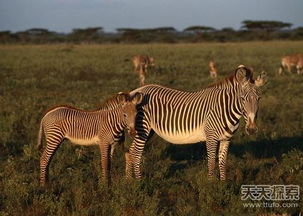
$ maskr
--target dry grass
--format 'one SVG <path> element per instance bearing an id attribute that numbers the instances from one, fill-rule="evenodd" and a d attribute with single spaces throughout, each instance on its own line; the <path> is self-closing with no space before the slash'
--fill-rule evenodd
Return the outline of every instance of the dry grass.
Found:
<path id="1" fill-rule="evenodd" d="M 303 148 L 302 141 L 303 121 L 302 106 L 303 77 L 293 74 L 277 75 L 280 56 L 294 52 L 303 52 L 303 42 L 275 42 L 220 43 L 187 44 L 109 45 L 40 45 L 36 46 L 6 45 L 0 46 L 0 208 L 0 215 L 244 215 L 298 214 L 302 209 L 302 199 L 298 202 L 299 208 L 244 208 L 239 190 L 242 184 L 297 184 L 303 187 Z M 259 134 L 249 138 L 241 127 L 233 139 L 228 157 L 227 182 L 207 181 L 206 154 L 204 144 L 181 146 L 172 145 L 157 137 L 153 138 L 146 147 L 143 160 L 144 178 L 141 182 L 125 182 L 124 177 L 124 159 L 122 147 L 117 149 L 113 166 L 113 186 L 109 189 L 99 182 L 100 169 L 98 148 L 73 146 L 67 141 L 60 147 L 53 159 L 50 169 L 50 185 L 42 190 L 38 185 L 39 167 L 39 154 L 35 149 L 40 118 L 46 109 L 57 104 L 66 104 L 85 109 L 93 109 L 104 100 L 117 92 L 130 90 L 138 87 L 138 79 L 133 72 L 131 62 L 126 60 L 141 52 L 156 57 L 156 67 L 147 75 L 146 82 L 160 84 L 179 89 L 192 91 L 202 89 L 214 81 L 209 78 L 208 65 L 209 60 L 215 60 L 217 64 L 219 79 L 228 75 L 240 64 L 253 67 L 255 71 L 265 70 L 269 75 L 269 82 L 263 91 L 258 122 Z"/>

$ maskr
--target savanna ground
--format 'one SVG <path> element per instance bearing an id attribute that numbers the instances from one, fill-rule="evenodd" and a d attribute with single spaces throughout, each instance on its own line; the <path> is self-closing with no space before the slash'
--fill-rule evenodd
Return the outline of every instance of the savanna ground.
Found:
<path id="1" fill-rule="evenodd" d="M 248 42 L 246 43 L 213 43 L 191 44 L 107 45 L 0 45 L 0 215 L 196 215 L 260 215 L 278 213 L 286 213 L 296 215 L 303 211 L 302 195 L 295 208 L 272 208 L 244 207 L 240 190 L 242 184 L 281 185 L 294 184 L 303 187 L 303 98 L 303 75 L 291 74 L 277 75 L 280 56 L 295 52 L 303 52 L 303 42 Z M 269 81 L 262 91 L 258 121 L 259 133 L 253 136 L 246 136 L 241 122 L 241 127 L 233 138 L 228 156 L 227 182 L 207 181 L 207 165 L 205 144 L 178 146 L 170 144 L 156 136 L 149 141 L 144 152 L 142 181 L 125 181 L 124 176 L 124 152 L 130 144 L 130 138 L 125 144 L 125 149 L 118 146 L 114 157 L 112 173 L 113 185 L 108 189 L 100 180 L 100 155 L 98 146 L 84 147 L 72 145 L 66 141 L 58 150 L 51 163 L 49 185 L 45 188 L 39 187 L 39 161 L 40 153 L 35 149 L 39 124 L 44 111 L 55 105 L 66 104 L 89 110 L 95 108 L 103 101 L 114 93 L 135 89 L 139 82 L 128 58 L 139 53 L 148 53 L 156 58 L 156 67 L 147 75 L 146 82 L 159 84 L 182 90 L 195 91 L 206 87 L 213 82 L 208 75 L 208 62 L 212 59 L 216 60 L 220 79 L 229 75 L 240 64 L 253 67 L 255 72 L 266 71 L 269 77 Z"/>

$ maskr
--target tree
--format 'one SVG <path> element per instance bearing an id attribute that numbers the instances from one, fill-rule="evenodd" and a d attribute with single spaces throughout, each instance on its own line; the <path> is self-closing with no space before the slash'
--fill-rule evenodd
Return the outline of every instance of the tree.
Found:
<path id="1" fill-rule="evenodd" d="M 184 32 L 195 33 L 204 33 L 216 31 L 215 30 L 213 27 L 203 26 L 191 26 L 189 27 L 188 27 L 183 30 Z"/>
<path id="2" fill-rule="evenodd" d="M 229 33 L 233 33 L 236 31 L 231 27 L 225 27 L 220 30 L 223 32 Z"/>
<path id="3" fill-rule="evenodd" d="M 34 43 L 45 43 L 52 42 L 57 41 L 55 42 L 62 41 L 63 38 L 57 33 L 53 31 L 50 31 L 46 29 L 40 28 L 33 28 L 23 31 L 17 32 L 11 35 L 17 40 L 23 43 L 29 43 L 27 42 Z"/>
<path id="4" fill-rule="evenodd" d="M 11 41 L 12 39 L 12 35 L 10 31 L 0 31 L 0 43 L 7 43 Z"/>
<path id="5" fill-rule="evenodd" d="M 127 28 L 118 28 L 115 30 L 121 34 L 121 39 L 122 41 L 133 42 L 139 42 L 144 43 L 152 41 L 163 42 L 175 42 L 174 38 L 176 32 L 175 28 L 171 27 L 161 27 L 157 28 L 147 28 L 143 29 Z"/>
<path id="6" fill-rule="evenodd" d="M 127 28 L 126 28 L 117 28 L 116 31 L 121 34 L 121 39 L 122 41 L 133 42 L 138 42 L 142 36 L 143 35 L 144 37 L 144 32 L 146 32 L 146 30 L 144 29 Z"/>
<path id="7" fill-rule="evenodd" d="M 279 21 L 265 21 L 261 20 L 257 21 L 249 20 L 245 20 L 242 22 L 242 26 L 241 28 L 251 31 L 261 30 L 270 32 L 271 31 L 276 31 L 280 30 L 284 28 L 289 28 L 293 25 L 290 23 L 286 23 Z"/>
<path id="8" fill-rule="evenodd" d="M 47 35 L 52 33 L 48 30 L 43 28 L 32 28 L 25 31 L 25 33 L 27 33 L 29 35 Z"/>
<path id="9" fill-rule="evenodd" d="M 72 30 L 72 33 L 70 33 L 69 38 L 74 41 L 87 41 L 85 42 L 96 40 L 101 37 L 101 36 L 103 33 L 103 28 L 101 27 L 92 27 L 83 29 L 77 28 Z"/>
<path id="10" fill-rule="evenodd" d="M 173 27 L 157 27 L 159 28 L 154 28 L 149 30 L 154 31 L 160 33 L 175 33 L 176 31 L 177 30 Z"/>

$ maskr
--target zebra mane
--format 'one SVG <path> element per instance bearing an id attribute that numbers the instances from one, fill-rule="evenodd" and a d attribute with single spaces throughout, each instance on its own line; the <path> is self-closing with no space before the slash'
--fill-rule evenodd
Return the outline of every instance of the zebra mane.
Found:
<path id="1" fill-rule="evenodd" d="M 237 84 L 238 82 L 236 78 L 236 74 L 235 73 L 231 75 L 230 76 L 223 79 L 219 81 L 208 86 L 208 88 L 216 87 L 221 88 L 223 88 L 232 84 L 236 82 Z M 253 77 L 250 77 L 249 79 L 249 83 L 254 84 L 255 84 L 255 79 L 254 81 Z"/>
<path id="2" fill-rule="evenodd" d="M 235 74 L 232 75 L 221 80 L 208 86 L 207 88 L 218 87 L 218 88 L 227 86 L 236 81 L 235 76 Z"/>
<path id="3" fill-rule="evenodd" d="M 115 109 L 121 105 L 121 103 L 119 101 L 118 96 L 125 93 L 122 92 L 120 93 L 115 94 L 111 97 L 107 99 L 102 103 L 99 105 L 98 106 L 97 110 L 110 110 Z M 129 98 L 128 99 L 129 101 Z"/>
<path id="4" fill-rule="evenodd" d="M 44 110 L 43 116 L 47 115 L 48 113 L 58 108 L 67 108 L 79 111 L 90 112 L 94 112 L 99 110 L 94 109 L 96 110 L 88 110 L 90 111 L 86 110 L 83 110 L 79 108 L 74 107 L 70 105 L 62 104 L 58 105 L 56 105 L 49 108 L 45 111 Z"/>
<path id="5" fill-rule="evenodd" d="M 117 98 L 118 94 L 116 94 L 111 97 L 106 99 L 103 103 L 99 104 L 97 110 L 108 109 L 113 109 L 113 106 L 119 106 L 119 104 L 117 100 Z"/>
<path id="6" fill-rule="evenodd" d="M 120 107 L 121 103 L 119 103 L 118 96 L 120 94 L 116 94 L 106 100 L 96 108 L 92 110 L 85 110 L 78 108 L 77 108 L 73 106 L 64 104 L 56 105 L 51 107 L 45 111 L 43 116 L 55 109 L 58 108 L 67 108 L 79 111 L 88 112 L 93 112 L 105 110 L 113 110 L 119 107 Z"/>
<path id="7" fill-rule="evenodd" d="M 45 111 L 43 116 L 52 111 L 58 108 L 66 108 L 75 110 L 83 112 L 94 112 L 102 110 L 110 110 L 114 109 L 114 107 L 101 107 L 102 108 L 96 107 L 98 108 L 90 110 L 86 110 L 79 108 L 69 105 L 63 104 L 59 104 L 61 105 L 56 105 L 49 108 Z M 117 104 L 117 105 L 115 108 L 119 107 L 117 106 L 120 104 Z"/>

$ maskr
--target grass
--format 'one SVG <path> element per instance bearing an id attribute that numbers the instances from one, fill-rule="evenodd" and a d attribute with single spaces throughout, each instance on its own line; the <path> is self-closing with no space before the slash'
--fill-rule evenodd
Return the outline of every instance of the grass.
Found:
<path id="1" fill-rule="evenodd" d="M 269 42 L 220 43 L 186 44 L 106 45 L 0 45 L 0 214 L 1 215 L 244 215 L 257 215 L 285 213 L 296 215 L 303 211 L 303 203 L 302 198 L 297 202 L 298 206 L 294 208 L 245 208 L 241 199 L 240 187 L 244 184 L 298 184 L 303 188 L 303 119 L 302 106 L 303 76 L 292 74 L 277 75 L 281 55 L 297 52 L 303 52 L 303 42 Z M 143 181 L 125 181 L 124 176 L 124 162 L 123 147 L 118 147 L 114 157 L 112 174 L 113 184 L 111 188 L 107 188 L 100 180 L 100 155 L 98 147 L 83 147 L 64 142 L 55 155 L 50 166 L 50 181 L 46 188 L 39 188 L 39 162 L 40 154 L 35 148 L 40 120 L 47 108 L 60 104 L 66 104 L 85 109 L 93 109 L 112 94 L 137 88 L 139 81 L 131 66 L 130 57 L 140 53 L 146 53 L 155 57 L 157 66 L 147 75 L 146 82 L 159 84 L 182 90 L 194 91 L 204 88 L 214 81 L 208 77 L 208 63 L 212 58 L 216 61 L 219 73 L 219 79 L 229 75 L 240 64 L 253 67 L 256 73 L 265 70 L 269 76 L 269 82 L 263 89 L 258 120 L 259 131 L 257 135 L 248 137 L 243 130 L 243 124 L 232 140 L 228 157 L 227 182 L 207 181 L 207 172 L 206 149 L 204 144 L 181 146 L 173 145 L 156 136 L 151 139 L 146 146 L 143 158 Z M 131 144 L 128 138 L 125 148 Z"/>

